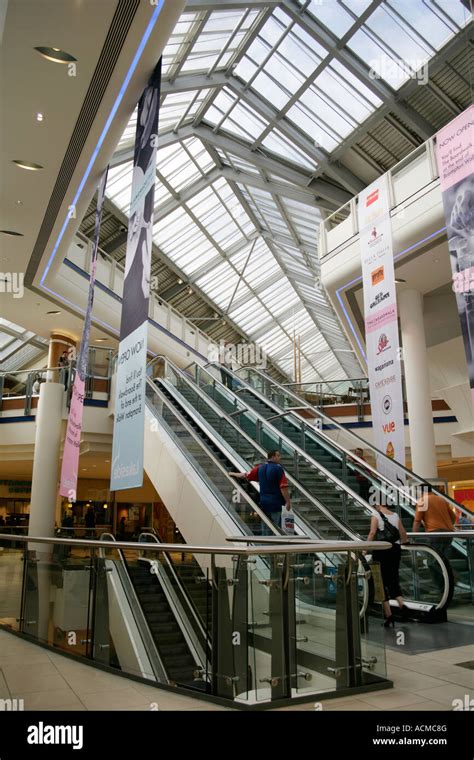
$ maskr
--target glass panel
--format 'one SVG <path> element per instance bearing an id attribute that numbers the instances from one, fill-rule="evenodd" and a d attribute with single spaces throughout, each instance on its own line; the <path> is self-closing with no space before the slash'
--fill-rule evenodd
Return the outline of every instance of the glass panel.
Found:
<path id="1" fill-rule="evenodd" d="M 18 631 L 20 626 L 22 590 L 24 565 L 24 556 L 23 545 L 0 539 L 0 586 L 2 590 L 0 597 L 0 624 L 10 629 Z M 9 533 L 5 527 L 1 527 L 1 532 L 5 533 Z"/>

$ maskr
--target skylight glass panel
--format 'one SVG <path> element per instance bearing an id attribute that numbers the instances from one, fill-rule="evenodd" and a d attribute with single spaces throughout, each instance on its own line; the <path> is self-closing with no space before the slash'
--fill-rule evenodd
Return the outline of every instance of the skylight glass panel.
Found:
<path id="1" fill-rule="evenodd" d="M 314 71 L 328 55 L 328 51 L 296 25 L 294 30 L 289 33 L 281 42 L 278 47 L 278 53 L 284 60 L 291 63 L 305 79 L 314 73 Z"/>
<path id="2" fill-rule="evenodd" d="M 287 112 L 287 116 L 293 123 L 297 125 L 313 140 L 315 147 L 322 148 L 328 152 L 332 152 L 342 141 L 343 137 L 335 128 L 329 126 L 319 118 L 313 110 L 316 102 L 322 100 L 313 94 L 308 96 L 305 92 L 303 98 L 308 98 L 311 104 L 307 106 L 302 98 Z M 328 112 L 332 122 L 339 120 L 330 109 Z M 340 120 L 343 127 L 344 127 L 344 121 Z"/>
<path id="3" fill-rule="evenodd" d="M 456 24 L 466 22 L 466 12 L 463 8 L 461 2 L 452 2 L 435 5 L 430 5 L 423 0 L 393 0 L 382 5 L 373 12 L 362 29 L 358 30 L 348 42 L 348 46 L 368 63 L 372 77 L 384 79 L 396 90 L 425 65 L 456 31 Z"/>
<path id="4" fill-rule="evenodd" d="M 251 107 L 244 103 L 238 103 L 232 110 L 229 116 L 222 123 L 222 128 L 231 132 L 242 132 L 248 141 L 250 137 L 252 141 L 258 137 L 268 124 L 260 117 L 256 113 Z"/>
<path id="5" fill-rule="evenodd" d="M 287 138 L 276 129 L 275 129 L 263 140 L 262 145 L 268 148 L 268 150 L 282 157 L 287 160 L 295 163 L 305 168 L 312 170 L 316 168 L 317 164 L 316 160 L 309 158 L 307 154 L 302 151 Z"/>
<path id="6" fill-rule="evenodd" d="M 317 22 L 325 26 L 338 37 L 344 36 L 349 29 L 354 25 L 355 19 L 337 2 L 321 2 L 321 0 L 311 0 L 307 9 L 313 16 Z"/>
<path id="7" fill-rule="evenodd" d="M 406 31 L 415 38 L 419 35 L 435 48 L 439 49 L 452 35 L 456 28 L 454 24 L 448 20 L 450 16 L 453 20 L 458 7 L 461 11 L 462 16 L 462 3 L 458 0 L 451 0 L 451 2 L 437 3 L 445 13 L 441 14 L 434 6 L 430 8 L 424 0 L 396 0 L 391 2 L 387 2 L 385 12 L 393 18 L 396 18 L 397 14 L 407 21 L 417 33 Z M 374 25 L 368 24 L 376 31 L 377 16 L 375 14 Z"/>
<path id="8" fill-rule="evenodd" d="M 246 304 L 236 309 L 231 309 L 229 313 L 230 317 L 245 331 L 249 333 L 257 327 L 262 324 L 263 320 L 268 319 L 268 312 L 262 304 L 255 298 Z"/>
<path id="9" fill-rule="evenodd" d="M 221 248 L 226 249 L 242 237 L 242 233 L 232 217 L 220 201 L 218 195 L 209 187 L 198 194 L 187 203 L 188 208 L 192 210 L 195 216 L 205 228 L 207 233 L 212 236 L 215 241 Z"/>
<path id="10" fill-rule="evenodd" d="M 127 147 L 131 147 L 133 148 L 135 140 L 138 106 L 134 112 L 129 121 L 120 139 L 116 149 L 117 152 Z"/>
<path id="11" fill-rule="evenodd" d="M 192 137 L 191 139 L 185 140 L 183 144 L 203 173 L 208 173 L 210 169 L 215 167 L 215 163 L 201 141 Z"/>
<path id="12" fill-rule="evenodd" d="M 280 84 L 275 78 L 268 75 L 265 70 L 258 74 L 252 82 L 252 88 L 256 90 L 260 95 L 279 110 L 283 109 L 286 105 L 290 97 L 291 90 L 288 89 L 288 81 L 292 77 L 285 77 Z"/>
<path id="13" fill-rule="evenodd" d="M 298 304 L 299 300 L 297 295 L 288 280 L 285 278 L 278 286 L 272 285 L 269 289 L 259 292 L 259 297 L 275 317 L 286 311 L 294 304 Z"/>
<path id="14" fill-rule="evenodd" d="M 244 12 L 231 11 L 216 11 L 212 13 L 193 45 L 192 49 L 182 67 L 182 71 L 196 71 L 209 69 L 217 63 L 225 65 L 224 56 L 221 55 L 224 49 L 228 59 L 242 42 L 253 19 L 247 18 L 243 25 Z M 229 45 L 229 39 L 238 26 L 239 28 Z"/>
<path id="15" fill-rule="evenodd" d="M 204 275 L 196 281 L 197 286 L 201 289 L 221 308 L 226 309 L 229 303 L 233 293 L 239 281 L 239 275 L 235 271 L 228 263 L 223 261 L 223 262 Z"/>
<path id="16" fill-rule="evenodd" d="M 131 186 L 133 165 L 131 161 L 116 167 L 111 167 L 108 173 L 106 189 L 106 196 L 121 210 L 128 214 L 129 212 L 131 197 Z"/>

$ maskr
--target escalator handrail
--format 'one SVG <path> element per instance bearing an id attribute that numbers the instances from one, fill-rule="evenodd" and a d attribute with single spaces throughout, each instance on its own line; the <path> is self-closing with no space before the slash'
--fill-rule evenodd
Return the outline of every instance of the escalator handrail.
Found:
<path id="1" fill-rule="evenodd" d="M 442 564 L 443 572 L 444 584 L 444 588 L 441 600 L 438 604 L 436 608 L 441 608 L 441 606 L 445 605 L 449 598 L 450 592 L 450 579 L 442 560 L 431 547 L 427 547 L 429 554 L 436 555 L 437 560 L 439 564 Z M 217 378 L 213 377 L 206 369 L 197 364 L 202 372 L 202 370 L 216 383 L 222 385 Z M 374 508 L 369 505 L 367 505 L 371 512 L 377 514 L 377 512 Z M 347 492 L 351 493 L 352 489 L 350 489 L 341 483 Z M 304 452 L 305 456 L 311 461 L 314 461 L 308 455 Z M 248 390 L 256 391 L 250 385 Z M 292 444 L 298 451 L 299 447 L 295 445 L 297 444 Z M 236 378 L 241 382 L 246 382 L 240 379 L 242 378 Z M 260 414 L 259 416 L 255 411 L 255 415 L 260 419 Z M 214 366 L 216 366 L 215 363 L 208 363 Z M 263 400 L 267 401 L 266 397 L 262 397 Z M 338 480 L 334 475 L 333 480 Z M 164 357 L 163 357 L 166 363 L 168 360 Z M 230 372 L 228 373 L 234 376 L 234 373 Z M 376 475 L 380 477 L 378 473 L 375 471 Z M 310 427 L 310 432 L 314 432 Z M 364 501 L 359 498 L 358 501 Z M 276 428 L 275 430 L 280 433 Z M 281 438 L 284 438 L 283 434 Z"/>
<path id="2" fill-rule="evenodd" d="M 329 480 L 334 482 L 337 487 L 345 491 L 350 495 L 352 499 L 359 503 L 363 509 L 369 512 L 371 516 L 377 514 L 377 510 L 361 498 L 362 497 L 354 491 L 329 470 L 315 460 L 282 432 L 266 421 L 266 419 L 260 415 L 254 409 L 248 408 L 248 413 L 255 416 L 264 425 L 269 425 L 274 433 L 276 433 L 287 446 L 293 449 L 319 471 Z M 202 370 L 207 373 L 212 380 L 228 392 L 229 390 L 206 370 L 202 365 L 196 365 Z M 214 363 L 209 363 L 209 365 L 214 365 Z M 253 390 L 250 385 L 249 390 Z M 242 382 L 240 378 L 237 379 Z M 149 366 L 153 363 L 152 361 Z"/>
<path id="3" fill-rule="evenodd" d="M 238 488 L 240 495 L 251 509 L 252 511 L 257 513 L 262 521 L 271 529 L 273 533 L 277 532 L 275 527 L 262 510 L 255 504 L 244 490 L 235 480 L 230 477 L 228 472 L 222 465 L 218 458 L 208 449 L 203 449 L 203 442 L 189 424 L 167 398 L 150 378 L 147 378 L 147 383 L 164 404 L 178 417 L 180 422 L 187 431 L 206 453 L 216 467 L 232 484 L 233 489 Z M 241 531 L 243 526 L 238 521 L 237 516 L 228 509 L 228 505 L 220 499 L 215 491 L 213 491 L 214 495 L 218 499 L 228 515 Z M 196 467 L 192 458 L 187 457 L 188 461 L 201 478 L 203 476 Z M 149 408 L 152 408 L 148 401 Z M 179 445 L 178 440 L 175 444 Z M 183 452 L 184 448 L 180 447 Z"/>
<path id="4" fill-rule="evenodd" d="M 264 448 L 246 434 L 229 416 L 226 412 L 216 405 L 214 401 L 202 391 L 202 389 L 188 377 L 184 371 L 174 365 L 170 360 L 166 359 L 166 364 L 198 394 L 208 405 L 224 419 L 235 428 L 236 432 L 263 455 L 266 453 Z M 330 510 L 308 491 L 289 473 L 286 474 L 291 483 L 310 501 L 314 503 L 316 508 L 324 514 L 330 521 L 334 525 L 340 529 L 354 540 L 359 538 L 358 534 L 354 532 L 351 528 L 332 514 Z M 314 533 L 314 529 L 306 521 L 301 515 L 298 515 L 299 520 L 310 533 Z M 183 397 L 183 403 L 187 401 Z"/>
<path id="5" fill-rule="evenodd" d="M 202 622 L 193 602 L 189 597 L 188 593 L 183 584 L 180 578 L 177 574 L 172 561 L 168 553 L 160 550 L 164 558 L 176 584 L 177 585 L 186 601 L 190 613 L 193 617 L 199 629 L 199 631 L 203 639 L 207 642 L 208 640 L 207 632 L 203 626 Z M 141 543 L 150 543 L 150 541 L 142 541 L 142 536 L 149 537 L 160 546 L 161 542 L 160 540 L 155 534 L 144 532 L 140 534 L 138 542 Z M 187 547 L 184 543 L 182 547 Z"/>
<path id="6" fill-rule="evenodd" d="M 448 572 L 446 563 L 448 562 L 440 553 L 428 544 L 414 544 L 409 543 L 401 545 L 402 551 L 408 551 L 413 552 L 418 551 L 422 547 L 423 551 L 434 557 L 441 569 L 444 582 L 444 586 L 441 599 L 434 607 L 438 610 L 443 609 L 449 601 L 453 590 L 452 585 L 452 580 Z M 410 601 L 410 605 L 414 604 Z"/>
<path id="7" fill-rule="evenodd" d="M 143 645 L 149 658 L 157 680 L 169 680 L 164 663 L 155 642 L 148 623 L 129 573 L 125 557 L 122 549 L 118 547 L 116 549 L 120 558 L 122 571 L 128 580 L 128 588 L 126 588 L 117 565 L 117 572 L 130 608 L 130 610 L 138 630 L 142 638 Z M 107 540 L 116 543 L 116 537 L 111 533 L 104 533 L 99 537 L 99 541 L 103 541 Z M 99 548 L 99 555 L 106 561 L 106 556 L 105 549 Z M 139 620 L 137 617 L 137 609 L 139 612 Z"/>
<path id="8" fill-rule="evenodd" d="M 244 380 L 237 374 L 241 371 L 250 371 L 260 376 L 274 388 L 279 389 L 299 402 L 300 408 L 309 409 L 314 412 L 327 423 L 337 428 L 346 435 L 352 436 L 365 447 L 369 449 L 393 467 L 394 464 L 425 487 L 430 485 L 434 493 L 440 496 L 450 503 L 452 507 L 457 509 L 468 516 L 472 516 L 472 512 L 463 505 L 459 504 L 447 494 L 442 494 L 426 480 L 412 471 L 407 467 L 399 462 L 391 459 L 383 452 L 353 431 L 349 431 L 334 418 L 330 417 L 316 407 L 310 404 L 293 392 L 277 382 L 260 370 L 252 367 L 242 367 L 232 373 L 228 368 L 223 368 L 247 386 L 249 390 L 259 393 L 260 392 Z M 305 423 L 310 432 L 319 434 L 360 464 L 364 468 L 376 473 L 379 478 L 388 482 L 390 486 L 402 491 L 405 497 L 409 497 L 413 504 L 417 500 L 410 494 L 404 491 L 400 486 L 379 473 L 367 462 L 348 450 L 341 444 L 334 441 L 322 431 L 316 431 L 310 426 Z M 218 366 L 216 362 L 209 362 L 213 366 Z M 278 404 L 273 402 L 274 406 L 278 408 Z M 262 396 L 267 400 L 267 396 Z"/>
<path id="9" fill-rule="evenodd" d="M 373 467 L 369 463 L 362 460 L 356 455 L 349 451 L 341 444 L 332 440 L 332 439 L 325 435 L 323 431 L 316 430 L 302 419 L 301 423 L 304 427 L 309 435 L 314 437 L 314 439 L 323 438 L 331 444 L 334 448 L 338 448 L 346 455 L 360 463 L 364 469 L 369 470 L 375 477 L 388 484 L 389 488 L 395 488 L 400 495 L 401 492 L 402 498 L 399 504 L 400 508 L 404 510 L 412 517 L 415 515 L 415 509 L 407 504 L 405 499 L 408 497 L 413 503 L 417 503 L 413 496 L 395 483 L 387 478 L 384 474 L 380 473 Z M 280 408 L 276 402 L 268 398 L 227 368 L 223 368 L 244 385 L 245 388 L 253 393 L 255 397 L 260 399 L 276 409 Z M 454 507 L 459 508 L 464 513 L 471 517 L 471 513 L 445 495 L 440 493 L 433 489 L 438 494 Z M 462 554 L 466 555 L 466 547 L 455 540 L 455 548 Z M 266 380 L 270 380 L 265 374 L 252 368 L 241 368 L 248 370 L 250 369 L 262 376 Z M 296 416 L 290 409 L 286 416 Z M 348 432 L 348 431 L 337 423 L 343 431 Z M 217 366 L 215 362 L 209 364 L 213 366 Z M 333 419 L 322 415 L 328 420 Z M 301 408 L 314 408 L 309 406 Z M 386 457 L 386 460 L 393 461 Z M 276 388 L 279 384 L 274 384 Z M 367 447 L 371 447 L 370 443 Z"/>

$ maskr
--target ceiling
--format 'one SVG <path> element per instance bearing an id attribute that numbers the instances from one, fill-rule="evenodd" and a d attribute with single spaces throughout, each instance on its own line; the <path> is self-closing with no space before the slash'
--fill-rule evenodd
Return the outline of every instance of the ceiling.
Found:
<path id="1" fill-rule="evenodd" d="M 359 376 L 361 370 L 319 281 L 318 222 L 426 139 L 470 102 L 472 94 L 464 66 L 472 47 L 464 27 L 470 16 L 464 4 L 457 0 L 443 6 L 414 0 L 354 0 L 326 2 L 198 2 L 189 1 L 164 51 L 154 224 L 154 273 L 156 293 L 217 339 L 231 339 L 230 329 L 263 346 L 272 361 L 285 376 L 293 376 L 292 338 L 299 335 L 303 354 L 302 376 L 306 380 Z M 126 224 L 129 206 L 136 112 L 120 140 L 111 163 L 107 192 L 110 216 L 100 244 L 108 253 L 123 262 L 126 251 Z M 422 87 L 409 75 L 427 63 L 430 81 Z M 93 220 L 93 204 L 85 221 L 90 230 Z"/>
<path id="2" fill-rule="evenodd" d="M 281 373 L 292 376 L 292 337 L 299 335 L 303 352 L 303 379 L 357 376 L 361 371 L 319 281 L 317 241 L 319 219 L 338 207 L 444 125 L 473 101 L 469 69 L 473 51 L 467 3 L 460 0 L 331 0 L 327 2 L 292 0 L 189 0 L 164 49 L 154 236 L 154 290 L 215 339 L 240 337 L 260 343 Z M 10 0 L 6 16 L 1 98 L 11 106 L 2 118 L 0 210 L 0 229 L 21 230 L 23 238 L 0 237 L 0 266 L 26 270 L 45 218 L 46 203 L 52 196 L 71 135 L 82 108 L 119 0 Z M 124 260 L 134 134 L 133 106 L 152 65 L 153 45 L 148 47 L 146 61 L 117 119 L 108 143 L 84 192 L 85 204 L 74 225 L 92 234 L 94 201 L 88 206 L 101 171 L 111 156 L 106 210 L 99 243 L 108 255 Z M 49 316 L 51 301 L 37 289 L 26 291 L 24 299 L 8 302 L 7 319 L 45 338 L 58 327 L 80 336 L 83 320 L 71 311 Z M 66 77 L 65 68 L 45 61 L 32 48 L 39 44 L 59 45 L 79 58 L 78 77 Z M 150 4 L 137 1 L 137 12 L 116 68 L 125 70 L 143 32 Z M 11 164 L 13 158 L 36 160 L 46 166 L 43 172 L 26 172 Z M 422 82 L 413 75 L 427 61 L 429 78 Z M 105 97 L 99 115 L 114 101 Z M 34 118 L 40 110 L 47 118 L 41 123 Z M 104 335 L 94 327 L 92 341 Z"/>

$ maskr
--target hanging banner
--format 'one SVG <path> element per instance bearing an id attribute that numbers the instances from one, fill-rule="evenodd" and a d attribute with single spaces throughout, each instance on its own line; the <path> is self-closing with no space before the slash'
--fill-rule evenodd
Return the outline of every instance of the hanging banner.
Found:
<path id="1" fill-rule="evenodd" d="M 384 175 L 360 193 L 358 209 L 363 281 L 365 328 L 368 372 L 375 446 L 389 457 L 400 463 L 405 464 L 404 414 L 398 332 L 397 311 L 389 196 L 387 177 Z M 379 456 L 376 466 L 382 474 L 399 483 L 401 477 L 396 475 L 397 470 Z"/>
<path id="2" fill-rule="evenodd" d="M 84 396 L 88 358 L 91 320 L 94 298 L 99 237 L 108 170 L 108 166 L 102 177 L 99 187 L 96 208 L 94 238 L 91 262 L 91 269 L 88 302 L 85 315 L 83 331 L 72 392 L 64 445 L 60 484 L 60 495 L 68 498 L 70 502 L 76 501 L 80 447 L 83 414 Z"/>
<path id="3" fill-rule="evenodd" d="M 474 404 L 474 105 L 469 108 L 453 120 L 436 134 L 436 151 L 447 231 L 449 252 L 453 279 L 453 291 L 455 292 L 463 339 L 471 391 L 471 399 Z"/>
<path id="4" fill-rule="evenodd" d="M 129 225 L 128 233 L 119 346 L 117 365 L 115 408 L 112 460 L 111 490 L 121 490 L 141 486 L 143 482 L 143 465 L 147 340 L 154 200 L 161 72 L 161 59 L 149 84 L 140 99 L 137 118 Z"/>

